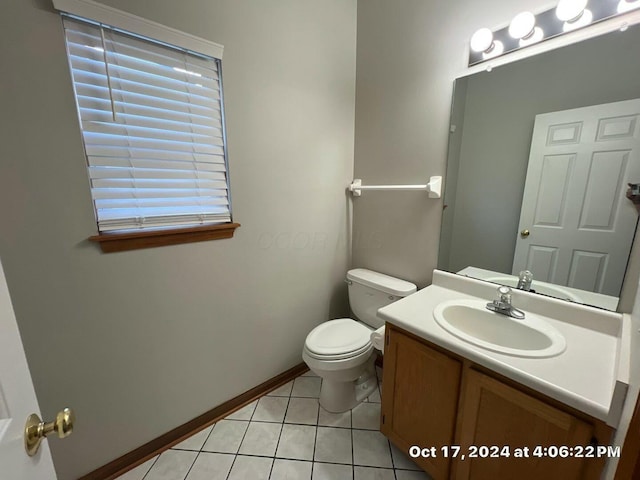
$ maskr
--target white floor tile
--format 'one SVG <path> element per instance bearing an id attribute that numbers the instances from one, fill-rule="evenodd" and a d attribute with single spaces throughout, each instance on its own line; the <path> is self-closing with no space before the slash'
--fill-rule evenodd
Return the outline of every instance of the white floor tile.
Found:
<path id="1" fill-rule="evenodd" d="M 380 430 L 381 403 L 361 403 L 352 410 L 352 428 L 357 429 Z"/>
<path id="2" fill-rule="evenodd" d="M 231 420 L 250 420 L 258 402 L 257 400 L 256 400 L 228 416 L 224 419 Z"/>
<path id="3" fill-rule="evenodd" d="M 316 426 L 294 425 L 284 424 L 278 445 L 276 457 L 301 460 L 312 460 L 313 458 L 316 430 Z"/>
<path id="4" fill-rule="evenodd" d="M 115 480 L 143 480 L 144 477 L 150 469 L 159 456 L 156 456 L 122 475 Z"/>
<path id="5" fill-rule="evenodd" d="M 238 449 L 249 424 L 247 421 L 225 420 L 220 420 L 214 427 L 210 435 L 203 448 L 204 451 L 220 453 L 237 453 Z"/>
<path id="6" fill-rule="evenodd" d="M 320 406 L 318 425 L 323 426 L 351 428 L 351 411 L 340 413 L 334 413 L 328 412 L 321 407 Z"/>
<path id="7" fill-rule="evenodd" d="M 398 469 L 411 470 L 415 470 L 419 471 L 421 470 L 408 455 L 396 447 L 391 443 L 392 460 L 393 458 L 394 468 Z"/>
<path id="8" fill-rule="evenodd" d="M 241 456 L 237 456 L 230 473 L 228 480 L 268 480 L 273 460 L 272 458 Z"/>
<path id="9" fill-rule="evenodd" d="M 320 391 L 321 385 L 321 378 L 317 377 L 299 377 L 295 379 L 291 395 L 293 397 L 302 397 L 319 398 Z"/>
<path id="10" fill-rule="evenodd" d="M 353 478 L 353 467 L 350 465 L 341 465 L 313 462 L 313 469 L 312 480 L 349 480 Z"/>
<path id="11" fill-rule="evenodd" d="M 316 445 L 314 457 L 314 461 L 323 462 L 352 464 L 352 452 L 351 431 L 346 429 L 323 427 L 318 427 L 317 432 Z"/>
<path id="12" fill-rule="evenodd" d="M 377 431 L 353 430 L 353 447 L 354 465 L 382 467 L 391 468 L 393 467 L 388 439 L 381 433 Z"/>
<path id="13" fill-rule="evenodd" d="M 274 463 L 270 478 L 270 480 L 311 480 L 312 463 L 310 462 L 294 461 L 290 460 L 276 459 Z"/>
<path id="14" fill-rule="evenodd" d="M 235 456 L 228 454 L 222 454 L 202 452 L 197 458 L 186 479 L 187 480 L 226 480 L 233 463 Z"/>
<path id="15" fill-rule="evenodd" d="M 259 399 L 259 400 L 251 421 L 274 422 L 283 422 L 289 399 L 288 397 L 270 397 L 266 396 Z"/>
<path id="16" fill-rule="evenodd" d="M 283 424 L 256 422 L 251 422 L 247 430 L 239 450 L 238 454 L 249 455 L 274 456 Z"/>
<path id="17" fill-rule="evenodd" d="M 401 470 L 396 470 L 396 480 L 431 480 L 430 476 L 424 472 L 411 471 Z"/>
<path id="18" fill-rule="evenodd" d="M 210 426 L 172 447 L 173 449 L 186 450 L 192 450 L 197 451 L 201 450 L 213 427 L 214 426 Z"/>
<path id="19" fill-rule="evenodd" d="M 394 470 L 390 469 L 386 469 L 373 467 L 366 467 L 354 466 L 354 480 L 395 480 Z"/>
<path id="20" fill-rule="evenodd" d="M 317 376 L 313 371 L 309 370 L 308 371 L 301 375 L 301 376 L 306 377 L 317 377 Z"/>
<path id="21" fill-rule="evenodd" d="M 194 462 L 198 453 L 191 451 L 167 450 L 163 452 L 144 478 L 146 480 L 182 480 L 186 477 L 187 473 Z"/>
<path id="22" fill-rule="evenodd" d="M 317 425 L 319 405 L 318 400 L 314 398 L 291 398 L 286 412 L 285 423 L 293 423 L 300 424 Z"/>
<path id="23" fill-rule="evenodd" d="M 290 396 L 293 385 L 293 381 L 290 381 L 267 394 L 267 396 L 281 396 L 286 397 Z"/>

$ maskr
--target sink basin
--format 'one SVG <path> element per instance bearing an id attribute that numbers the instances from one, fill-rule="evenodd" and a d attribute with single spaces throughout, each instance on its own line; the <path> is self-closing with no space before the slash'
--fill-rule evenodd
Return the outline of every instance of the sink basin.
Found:
<path id="1" fill-rule="evenodd" d="M 455 300 L 441 303 L 434 309 L 433 314 L 437 323 L 448 332 L 465 341 L 486 349 L 509 355 L 524 357 L 550 357 L 558 355 L 566 349 L 566 343 L 564 337 L 550 324 L 534 314 L 526 313 L 525 319 L 520 320 L 490 311 L 486 309 L 487 300 Z"/>
<path id="2" fill-rule="evenodd" d="M 534 280 L 532 283 L 532 288 L 537 293 L 561 299 L 580 303 L 584 303 L 583 299 L 565 289 L 551 284 L 541 283 Z M 498 276 L 494 277 L 489 277 L 485 280 L 514 288 L 516 288 L 518 283 L 518 278 L 506 276 Z"/>

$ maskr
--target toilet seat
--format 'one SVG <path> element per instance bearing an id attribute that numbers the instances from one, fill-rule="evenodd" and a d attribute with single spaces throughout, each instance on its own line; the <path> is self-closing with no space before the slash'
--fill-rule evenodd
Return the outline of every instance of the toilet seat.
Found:
<path id="1" fill-rule="evenodd" d="M 370 340 L 371 330 L 360 323 L 348 318 L 343 318 L 326 322 L 313 329 L 308 335 L 305 342 L 305 350 L 310 357 L 320 360 L 339 360 L 346 359 L 358 356 L 369 351 L 373 348 Z"/>

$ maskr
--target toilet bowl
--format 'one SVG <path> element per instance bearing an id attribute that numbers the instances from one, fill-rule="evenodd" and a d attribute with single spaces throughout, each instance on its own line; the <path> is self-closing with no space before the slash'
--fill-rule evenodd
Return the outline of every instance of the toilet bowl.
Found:
<path id="1" fill-rule="evenodd" d="M 371 342 L 371 333 L 385 323 L 377 317 L 377 310 L 416 291 L 416 286 L 409 282 L 365 269 L 354 269 L 347 272 L 347 282 L 349 286 L 349 299 L 352 311 L 360 321 L 349 318 L 342 318 L 328 321 L 313 329 L 306 338 L 302 355 L 303 359 L 312 371 L 322 378 L 320 397 L 320 404 L 326 411 L 338 413 L 346 411 L 354 407 L 375 390 L 377 383 L 374 364 L 375 360 L 374 348 Z"/>

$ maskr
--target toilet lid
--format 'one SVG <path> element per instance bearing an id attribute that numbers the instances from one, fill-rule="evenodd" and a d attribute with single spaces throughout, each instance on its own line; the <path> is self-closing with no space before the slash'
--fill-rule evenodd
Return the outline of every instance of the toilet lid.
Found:
<path id="1" fill-rule="evenodd" d="M 371 330 L 359 323 L 349 318 L 343 318 L 329 321 L 322 324 L 317 327 L 310 332 L 306 340 L 306 346 L 309 351 L 318 355 L 328 356 L 341 355 L 360 350 L 367 347 L 370 342 Z"/>

